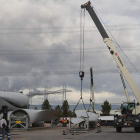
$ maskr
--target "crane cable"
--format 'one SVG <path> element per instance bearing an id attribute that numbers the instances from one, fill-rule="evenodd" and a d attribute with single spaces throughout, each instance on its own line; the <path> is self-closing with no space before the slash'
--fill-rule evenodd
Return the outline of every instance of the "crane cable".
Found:
<path id="1" fill-rule="evenodd" d="M 83 22 L 83 45 L 82 43 L 83 47 L 83 54 L 82 67 L 83 72 L 84 70 L 84 44 L 85 44 L 84 40 L 85 36 L 84 32 L 85 26 L 85 10 L 84 8 L 84 12 L 83 19 L 84 17 Z"/>
<path id="2" fill-rule="evenodd" d="M 75 111 L 75 110 L 80 102 L 81 99 L 83 104 L 83 105 L 86 112 L 88 118 L 89 118 L 88 114 L 86 110 L 85 104 L 83 100 L 82 93 L 83 82 L 84 72 L 84 35 L 85 21 L 85 10 L 84 8 L 84 13 L 82 16 L 82 10 L 81 8 L 80 19 L 80 70 L 79 75 L 81 78 L 81 92 L 80 96 L 81 96 L 77 104 L 73 110 L 74 113 Z M 83 20 L 82 19 L 83 16 Z M 83 25 L 82 24 L 83 21 Z"/>
<path id="3" fill-rule="evenodd" d="M 80 19 L 80 71 L 84 71 L 84 44 L 85 44 L 84 40 L 85 36 L 84 31 L 85 33 L 84 29 L 85 31 L 85 8 L 84 10 L 84 14 L 82 14 L 82 10 L 81 8 Z M 83 16 L 83 20 L 82 19 Z M 83 25 L 82 24 L 83 21 Z"/>
<path id="4" fill-rule="evenodd" d="M 82 10 L 81 8 L 80 15 L 80 72 L 81 70 L 81 56 L 82 44 L 82 35 L 81 37 L 82 31 Z"/>

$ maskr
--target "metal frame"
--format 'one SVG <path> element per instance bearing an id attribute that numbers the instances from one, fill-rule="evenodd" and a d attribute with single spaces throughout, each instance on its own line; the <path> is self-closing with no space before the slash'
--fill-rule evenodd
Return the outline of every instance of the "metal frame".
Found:
<path id="1" fill-rule="evenodd" d="M 9 117 L 9 128 L 12 130 L 16 129 L 21 130 L 27 130 L 28 128 L 28 126 L 29 120 L 27 115 L 25 115 L 22 117 L 17 117 L 12 115 L 12 116 Z M 15 122 L 17 121 L 22 121 L 19 123 Z M 18 126 L 19 124 L 20 128 Z"/>
<path id="2" fill-rule="evenodd" d="M 75 124 L 73 127 L 71 121 L 72 118 L 70 118 L 69 121 L 69 132 L 71 133 L 75 133 L 80 132 L 78 133 L 82 133 L 86 132 L 84 133 L 88 132 L 89 128 L 89 118 L 84 118 L 85 122 L 83 128 L 78 127 L 80 128 L 76 128 L 77 125 L 79 125 L 79 124 Z"/>

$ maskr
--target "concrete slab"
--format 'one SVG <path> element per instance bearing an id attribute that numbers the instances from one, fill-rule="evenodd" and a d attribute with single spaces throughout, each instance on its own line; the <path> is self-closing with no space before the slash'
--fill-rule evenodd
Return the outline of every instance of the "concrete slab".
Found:
<path id="1" fill-rule="evenodd" d="M 65 140 L 69 139 L 80 140 L 93 140 L 91 139 L 98 140 L 123 140 L 121 139 L 126 140 L 130 139 L 130 137 L 134 140 L 139 140 L 140 136 L 140 133 L 134 133 L 136 132 L 132 129 L 134 128 L 126 128 L 122 129 L 122 133 L 117 133 L 115 128 L 109 127 L 103 127 L 101 128 L 102 132 L 100 133 L 95 133 L 97 132 L 96 128 L 95 128 L 91 130 L 87 133 L 77 133 L 73 135 L 69 133 L 68 125 L 67 127 L 57 126 L 55 126 L 51 127 L 48 123 L 47 127 L 37 128 L 31 128 L 27 131 L 23 131 L 18 132 L 14 131 L 11 132 L 11 140 L 47 140 Z M 63 131 L 65 131 L 66 135 L 63 135 Z"/>

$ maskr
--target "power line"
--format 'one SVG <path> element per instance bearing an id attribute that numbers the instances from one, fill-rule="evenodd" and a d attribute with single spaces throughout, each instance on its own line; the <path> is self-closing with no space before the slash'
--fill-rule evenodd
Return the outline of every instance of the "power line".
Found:
<path id="1" fill-rule="evenodd" d="M 59 28 L 51 27 L 53 28 L 48 29 L 50 28 L 44 28 L 46 29 L 40 28 L 41 29 L 34 28 L 28 29 L 30 28 L 16 28 L 18 29 L 12 28 L 14 29 L 10 28 L 1 28 L 0 30 L 5 32 L 0 32 L 1 35 L 12 34 L 10 35 L 15 34 L 46 34 L 50 33 L 48 34 L 53 33 L 78 33 L 80 32 L 79 27 L 69 27 L 61 28 L 57 27 Z M 123 28 L 118 28 L 115 24 L 114 27 L 116 28 L 112 28 L 113 26 L 111 27 L 107 26 L 108 27 L 109 27 L 111 31 L 129 30 L 139 30 L 140 28 L 140 27 L 137 27 L 133 28 L 135 27 L 131 28 L 133 27 L 127 28 L 129 27 L 125 28 L 127 27 Z M 85 30 L 85 32 L 97 32 L 97 29 L 93 27 L 87 27 Z M 51 29 L 51 31 L 43 31 L 46 30 L 44 29 L 49 30 Z M 70 30 L 65 30 L 68 29 Z M 72 30 L 73 29 L 75 30 Z M 89 29 L 91 30 L 88 30 Z"/>
<path id="2" fill-rule="evenodd" d="M 20 71 L 16 72 L 0 72 L 0 76 L 16 76 L 20 77 L 21 75 L 21 77 L 28 76 L 34 76 L 32 77 L 41 76 L 46 76 L 51 75 L 49 76 L 53 75 L 51 76 L 58 75 L 56 76 L 61 75 L 75 75 L 77 74 L 77 70 L 72 70 L 70 71 L 52 71 L 36 72 L 31 73 L 25 72 L 18 72 Z M 101 74 L 110 73 L 117 74 L 119 73 L 118 69 L 105 69 L 99 70 L 101 69 L 95 69 L 94 72 L 94 74 Z M 130 69 L 130 71 L 129 69 L 130 73 L 137 74 L 134 70 Z M 85 70 L 86 73 L 89 73 L 89 70 Z M 139 70 L 140 72 L 140 69 Z"/>
<path id="3" fill-rule="evenodd" d="M 68 1 L 70 0 L 60 1 L 45 0 L 40 1 L 30 0 L 31 1 L 27 0 L 25 0 L 23 1 L 28 3 L 26 4 L 62 4 L 73 3 L 74 1 L 74 3 L 78 2 L 82 2 L 79 0 L 72 0 Z M 116 0 L 118 1 L 114 0 L 110 1 L 105 0 L 107 1 L 101 0 L 97 0 L 101 2 L 109 3 L 113 2 L 114 3 L 115 2 L 117 3 L 120 2 L 118 3 L 122 2 L 120 3 L 126 2 L 124 3 L 129 2 L 127 3 L 131 2 L 130 3 L 140 2 L 140 0 Z M 22 2 L 18 1 L 20 2 L 13 2 L 9 1 L 9 2 L 5 0 L 2 1 L 4 2 L 0 2 L 0 4 L 11 4 L 22 5 Z"/>
<path id="4" fill-rule="evenodd" d="M 17 53 L 24 52 L 36 52 L 37 50 L 37 52 L 41 51 L 45 52 L 43 51 L 52 52 L 58 52 L 56 51 L 60 52 L 65 50 L 63 49 L 65 48 L 58 48 L 56 49 L 31 49 L 33 50 L 29 49 L 31 50 L 27 49 L 20 50 L 18 49 L 11 49 L 13 50 L 8 49 L 0 49 L 0 52 L 19 52 Z M 88 50 L 101 50 L 99 49 L 104 50 L 109 50 L 105 47 L 103 46 L 101 47 L 89 47 L 85 49 Z M 140 49 L 140 45 L 130 46 L 121 45 L 122 48 L 129 49 L 136 49 L 136 48 Z M 79 48 L 75 48 L 77 47 L 73 48 L 68 48 L 69 51 L 70 50 L 74 50 L 79 51 Z M 121 49 L 120 48 L 116 46 L 117 49 Z M 4 47 L 5 48 L 5 46 L 0 46 L 0 47 Z M 66 52 L 67 50 L 67 49 L 65 49 Z"/>
<path id="5" fill-rule="evenodd" d="M 12 55 L 10 56 L 15 55 L 13 56 L 17 55 L 15 56 L 19 55 L 23 56 L 24 55 L 28 55 L 29 56 L 34 55 L 38 55 L 42 56 L 44 53 L 44 55 L 49 54 L 63 54 L 64 55 L 71 54 L 71 55 L 75 53 L 81 53 L 77 50 L 78 51 L 74 50 L 76 51 L 68 51 L 66 50 L 62 52 L 60 51 L 51 51 L 43 50 L 45 51 L 41 50 L 38 50 L 34 51 L 36 50 L 30 51 L 31 50 L 27 51 L 15 51 L 17 50 L 13 51 L 7 51 L 9 50 L 5 51 L 1 51 L 0 53 L 1 57 L 3 55 Z M 85 54 L 90 53 L 99 53 L 97 52 L 104 53 L 108 53 L 108 50 L 106 49 L 99 50 L 98 48 L 98 50 L 94 50 L 94 48 L 90 50 L 86 50 L 85 48 L 84 52 Z M 135 53 L 136 50 L 140 50 L 140 48 L 136 48 L 138 49 L 131 49 L 123 50 L 123 51 L 127 51 L 129 52 L 130 50 L 131 52 L 134 51 Z M 117 51 L 122 51 L 121 49 Z"/>
<path id="6" fill-rule="evenodd" d="M 55 27 L 48 27 L 38 28 L 40 27 L 28 28 L 19 27 L 13 28 L 5 28 L 7 27 L 0 28 L 0 30 L 45 30 L 56 29 L 54 30 L 58 29 L 56 30 L 61 29 L 61 30 L 68 29 L 78 29 L 79 31 L 80 26 L 59 26 Z M 117 24 L 113 25 L 105 25 L 108 27 L 112 28 L 113 27 L 117 28 L 118 27 L 127 27 L 127 29 L 130 25 L 130 27 L 133 26 L 133 27 L 136 26 L 140 26 L 140 24 Z M 85 30 L 87 28 L 96 28 L 96 26 L 85 26 Z"/>

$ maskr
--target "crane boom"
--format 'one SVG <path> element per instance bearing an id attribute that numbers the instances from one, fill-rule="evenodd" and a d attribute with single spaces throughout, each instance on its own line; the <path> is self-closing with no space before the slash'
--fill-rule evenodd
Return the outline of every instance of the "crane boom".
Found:
<path id="1" fill-rule="evenodd" d="M 132 78 L 123 62 L 116 49 L 108 35 L 100 21 L 95 12 L 92 6 L 91 7 L 91 3 L 90 1 L 86 3 L 82 5 L 81 4 L 81 8 L 86 8 L 86 9 L 89 13 L 91 17 L 94 22 L 100 33 L 103 38 L 104 44 L 105 42 L 109 50 L 116 62 L 119 68 L 123 74 L 130 87 L 136 98 L 139 103 L 140 103 L 140 93 L 135 83 Z"/>
<path id="2" fill-rule="evenodd" d="M 130 102 L 130 100 L 127 89 L 126 90 L 126 86 L 124 80 L 123 75 L 119 67 L 118 67 L 121 79 L 124 89 L 126 95 L 127 101 L 128 102 Z"/>

